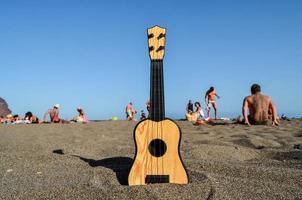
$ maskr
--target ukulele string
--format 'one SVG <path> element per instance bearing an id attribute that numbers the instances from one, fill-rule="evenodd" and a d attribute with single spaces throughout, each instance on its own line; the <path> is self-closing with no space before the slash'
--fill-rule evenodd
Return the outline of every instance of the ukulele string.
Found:
<path id="1" fill-rule="evenodd" d="M 158 60 L 158 67 L 159 81 L 158 79 L 159 91 L 160 91 L 158 96 L 159 102 L 159 110 L 160 110 L 159 114 L 159 118 L 160 122 L 159 123 L 160 129 L 158 130 L 161 130 L 162 120 L 162 115 L 161 102 L 162 104 L 161 99 L 162 92 L 161 81 L 161 65 L 160 65 L 162 61 L 160 60 Z M 162 155 L 162 142 L 160 142 L 159 145 L 159 155 Z M 159 133 L 159 137 L 162 141 L 161 133 Z M 160 161 L 160 157 L 158 160 Z M 157 167 L 160 168 L 161 164 L 160 166 Z"/>
<path id="2" fill-rule="evenodd" d="M 162 108 L 161 106 L 162 112 L 161 110 L 162 114 L 161 129 L 161 139 L 163 139 L 163 128 L 162 123 L 164 122 L 162 122 L 164 119 L 165 113 L 165 109 L 164 94 L 164 81 L 163 60 L 162 60 L 160 64 L 161 64 L 161 86 L 162 90 L 161 95 L 161 104 Z M 164 176 L 164 159 L 162 156 L 162 173 Z"/>
<path id="3" fill-rule="evenodd" d="M 163 61 L 163 57 L 162 50 L 160 52 L 161 57 L 158 61 L 158 65 L 159 81 L 159 86 L 160 90 L 159 97 L 159 105 L 160 113 L 159 111 L 160 124 L 159 122 L 160 127 L 160 131 L 159 135 L 161 140 L 163 139 L 162 136 L 162 129 L 163 111 L 162 107 L 163 105 L 163 91 L 162 78 L 163 74 L 162 70 L 163 64 L 162 66 Z M 160 142 L 159 145 L 159 149 L 160 155 L 162 155 L 162 142 Z M 161 167 L 162 171 L 161 174 L 163 174 L 163 157 L 161 156 Z M 158 45 L 160 49 L 161 46 L 162 45 Z M 158 43 L 160 43 L 159 40 Z M 159 159 L 160 161 L 160 158 Z"/>
<path id="4" fill-rule="evenodd" d="M 154 60 L 153 63 L 153 70 L 154 74 L 153 85 L 154 92 L 153 93 L 153 111 L 154 109 L 153 115 L 154 121 L 152 122 L 154 126 L 154 129 L 152 129 L 152 138 L 150 139 L 153 139 L 155 135 L 155 131 L 157 123 L 157 104 L 156 100 L 157 94 L 157 73 L 156 60 Z M 156 157 L 152 156 L 152 161 L 153 161 L 155 157 L 155 161 L 154 166 L 156 169 L 157 162 L 157 161 Z M 156 153 L 156 143 L 153 143 L 154 146 L 153 147 L 154 153 Z M 153 175 L 157 172 L 155 171 L 157 170 L 153 171 L 153 166 L 151 170 Z"/>
<path id="5" fill-rule="evenodd" d="M 158 84 L 159 82 L 158 77 L 159 79 L 158 66 L 158 60 L 156 60 L 156 88 L 157 96 L 156 94 L 157 104 L 157 111 L 156 116 L 157 114 L 156 119 L 157 117 L 156 122 L 156 136 L 158 140 L 158 129 L 159 111 L 160 113 L 159 104 L 159 84 Z M 156 157 L 156 173 L 158 176 L 158 157 Z M 156 142 L 155 145 L 156 143 L 155 147 L 155 151 L 158 151 L 158 145 Z M 158 153 L 159 152 L 155 153 L 158 154 Z"/>
<path id="6" fill-rule="evenodd" d="M 162 51 L 162 59 L 160 63 L 161 81 L 161 89 L 162 87 L 161 96 L 161 112 L 162 116 L 161 125 L 161 138 L 164 142 L 163 137 L 163 122 L 165 115 L 165 109 L 164 92 L 164 76 L 163 65 L 164 49 Z M 164 175 L 164 159 L 162 156 L 162 175 Z M 165 37 L 162 38 L 163 42 L 162 46 L 164 47 L 165 45 Z M 165 150 L 161 148 L 163 151 Z"/>
<path id="7" fill-rule="evenodd" d="M 155 76 L 154 69 L 154 62 L 155 61 L 151 60 L 151 69 L 152 73 L 151 88 L 151 109 L 152 113 L 151 116 L 152 120 L 154 120 L 154 111 L 155 113 L 154 106 L 154 81 L 155 77 L 153 76 Z M 150 135 L 152 140 L 153 132 L 153 126 L 154 122 L 152 121 L 150 122 L 151 124 L 151 132 L 149 132 L 148 137 L 149 139 Z M 153 174 L 152 169 L 153 169 L 152 164 L 152 155 L 148 155 L 150 156 L 151 168 L 151 175 Z M 152 51 L 153 53 L 153 57 L 154 55 L 154 50 Z M 150 139 L 148 142 L 148 146 L 150 141 Z"/>
<path id="8" fill-rule="evenodd" d="M 149 137 L 149 126 L 150 122 L 148 119 L 147 125 L 147 129 L 146 134 L 147 132 L 147 138 L 146 136 L 147 144 L 146 142 L 147 145 L 146 152 L 145 165 L 144 170 L 145 172 L 144 174 L 145 178 L 147 174 L 148 160 L 148 151 Z"/>
<path id="9" fill-rule="evenodd" d="M 159 138 L 161 139 L 159 132 L 160 127 L 158 127 L 159 126 L 161 126 L 161 94 L 162 90 L 161 85 L 161 78 L 160 67 L 160 63 L 162 58 L 159 58 L 157 61 L 157 70 L 158 78 L 157 82 L 158 88 L 158 119 L 160 122 L 159 124 L 158 122 L 157 130 L 157 138 Z M 157 158 L 157 175 L 159 175 L 159 167 L 160 169 L 158 162 L 160 162 L 160 158 Z M 159 154 L 160 156 L 161 154 L 161 143 L 160 141 L 158 146 Z M 157 42 L 157 47 L 160 48 L 160 39 L 158 39 Z M 158 52 L 159 56 L 160 56 L 161 51 Z"/>
<path id="10" fill-rule="evenodd" d="M 157 85 L 158 83 L 158 94 L 159 92 L 158 97 L 158 118 L 161 122 L 161 113 L 160 104 L 161 104 L 160 100 L 161 92 L 160 77 L 160 67 L 159 62 L 160 62 L 158 59 L 157 64 L 157 68 L 158 80 Z M 157 160 L 157 174 L 159 174 L 159 167 L 158 163 L 159 161 L 159 157 Z M 158 129 L 159 130 L 158 126 L 160 126 L 160 123 L 158 123 L 157 128 L 157 138 L 159 138 L 159 133 Z M 159 155 L 161 155 L 161 142 L 159 142 Z"/>

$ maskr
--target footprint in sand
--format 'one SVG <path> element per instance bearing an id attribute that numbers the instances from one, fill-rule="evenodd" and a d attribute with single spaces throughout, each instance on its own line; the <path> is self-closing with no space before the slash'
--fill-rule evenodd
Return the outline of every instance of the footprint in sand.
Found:
<path id="1" fill-rule="evenodd" d="M 224 160 L 237 162 L 241 162 L 258 158 L 260 155 L 256 150 L 249 148 L 243 148 L 231 146 L 213 145 L 214 144 L 207 145 L 206 143 L 195 148 L 190 150 L 191 157 L 201 159 L 199 158 L 206 160 L 216 160 L 220 161 Z"/>
<path id="2" fill-rule="evenodd" d="M 289 161 L 291 160 L 302 161 L 302 152 L 300 151 L 289 151 L 287 152 L 277 152 L 272 154 L 271 157 L 272 159 L 280 161 Z"/>
<path id="3" fill-rule="evenodd" d="M 282 146 L 282 145 L 274 140 L 266 138 L 261 137 L 259 136 L 251 135 L 247 138 L 241 138 L 233 141 L 234 144 L 237 144 L 241 146 L 258 149 L 269 148 L 278 148 Z"/>

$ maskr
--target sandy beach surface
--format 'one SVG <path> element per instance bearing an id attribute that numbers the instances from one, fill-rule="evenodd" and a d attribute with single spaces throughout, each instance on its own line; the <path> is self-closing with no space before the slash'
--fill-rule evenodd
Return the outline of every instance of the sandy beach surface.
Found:
<path id="1" fill-rule="evenodd" d="M 264 126 L 258 126 L 250 127 L 232 124 L 211 126 L 212 125 L 195 126 L 188 122 L 181 121 L 177 122 L 182 129 L 183 134 L 181 146 L 181 153 L 189 175 L 190 181 L 189 185 L 158 184 L 132 187 L 127 186 L 127 176 L 135 151 L 133 139 L 133 130 L 135 123 L 124 121 L 107 121 L 88 124 L 71 124 L 61 125 L 55 124 L 33 125 L 0 125 L 0 199 L 302 199 L 302 120 L 293 120 L 291 121 L 283 121 L 280 127 Z"/>

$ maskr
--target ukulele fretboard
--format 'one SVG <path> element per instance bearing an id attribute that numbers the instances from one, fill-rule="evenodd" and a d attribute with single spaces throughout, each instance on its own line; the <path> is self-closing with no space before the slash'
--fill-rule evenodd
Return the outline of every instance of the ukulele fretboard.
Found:
<path id="1" fill-rule="evenodd" d="M 151 60 L 151 65 L 150 86 L 150 106 L 151 104 L 150 110 L 150 114 L 149 118 L 154 121 L 160 121 L 164 119 L 165 119 L 165 108 L 164 91 L 164 87 L 163 66 L 163 60 Z"/>

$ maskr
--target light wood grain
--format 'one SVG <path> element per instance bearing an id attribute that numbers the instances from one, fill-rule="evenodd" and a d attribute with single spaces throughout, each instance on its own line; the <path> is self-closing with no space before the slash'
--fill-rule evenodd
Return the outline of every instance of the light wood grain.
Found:
<path id="1" fill-rule="evenodd" d="M 164 120 L 160 122 L 156 122 L 149 120 L 145 120 L 139 124 L 135 130 L 135 137 L 137 148 L 137 152 L 136 157 L 128 177 L 128 181 L 129 185 L 145 185 L 145 179 L 147 175 L 169 175 L 170 183 L 183 184 L 188 184 L 188 178 L 185 170 L 178 153 L 179 148 L 180 132 L 178 127 L 173 121 L 169 120 Z M 155 157 L 151 155 L 148 149 L 148 145 L 152 140 L 157 138 L 161 139 L 166 143 L 167 147 L 167 151 L 163 156 L 159 157 Z"/>
<path id="2" fill-rule="evenodd" d="M 148 29 L 147 31 L 148 35 L 154 34 L 153 35 L 153 37 L 148 39 L 148 44 L 149 48 L 152 47 L 154 49 L 149 51 L 150 58 L 151 60 L 155 60 L 159 59 L 162 60 L 164 56 L 165 51 L 164 49 L 160 50 L 158 50 L 161 46 L 164 47 L 165 47 L 165 41 L 166 29 L 162 28 L 158 26 L 154 26 L 154 27 Z M 165 36 L 159 39 L 160 34 L 162 34 Z"/>

